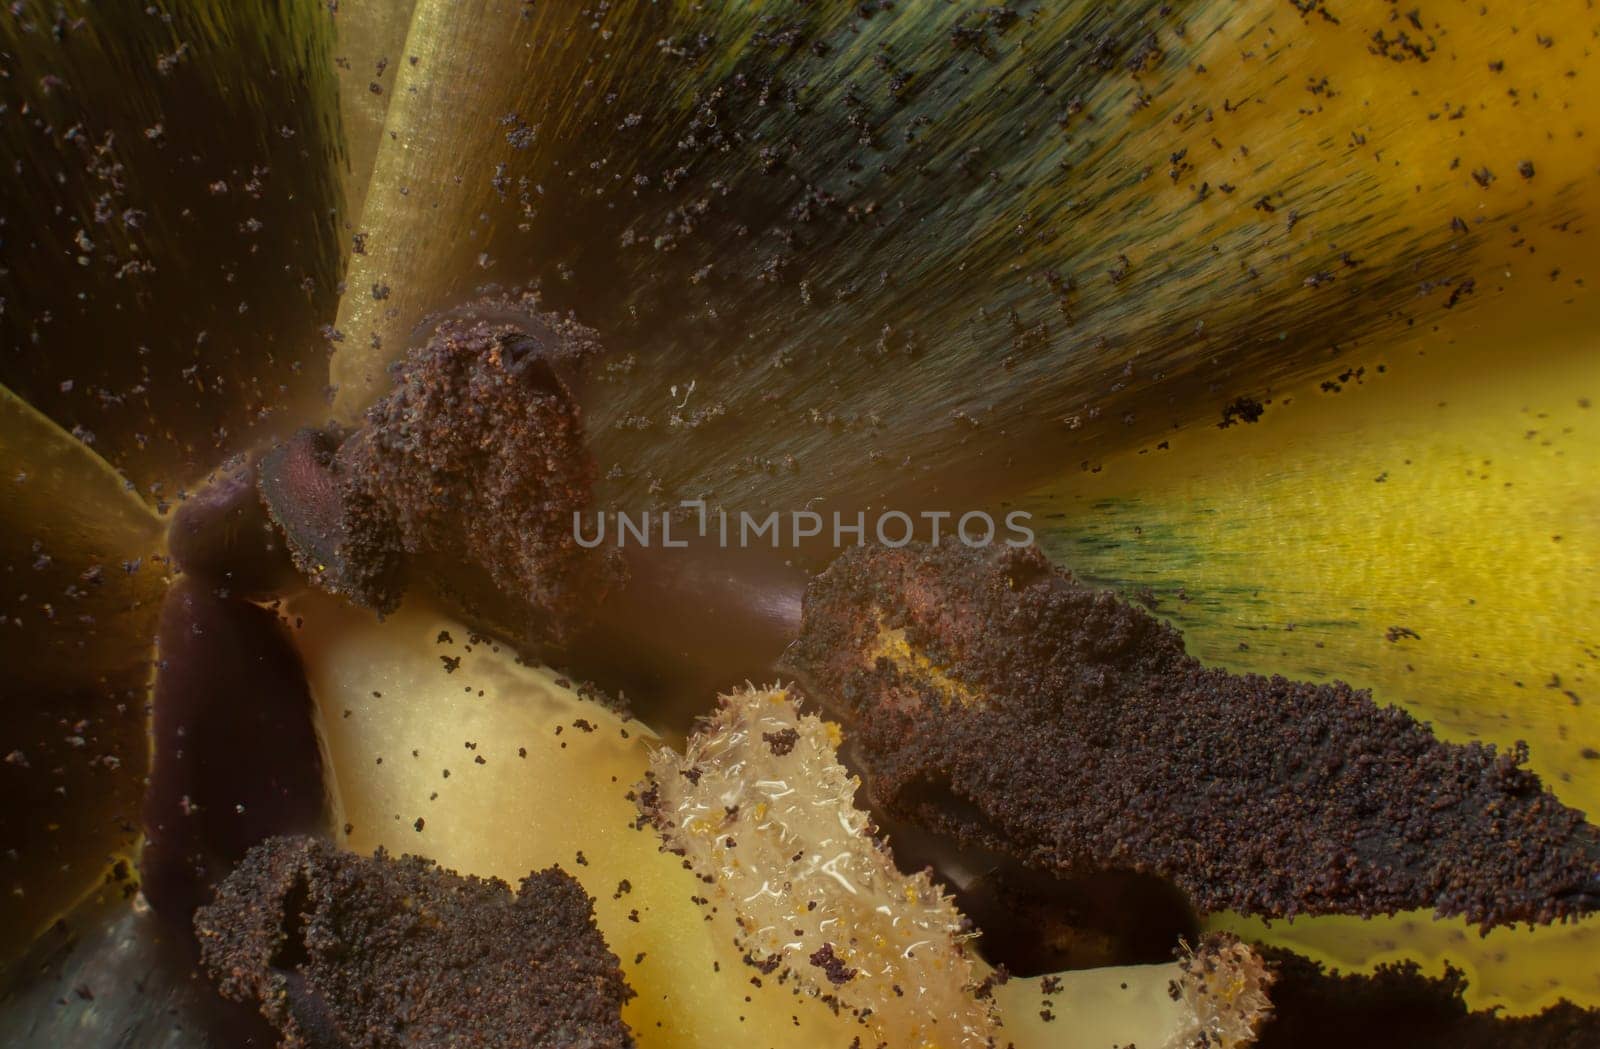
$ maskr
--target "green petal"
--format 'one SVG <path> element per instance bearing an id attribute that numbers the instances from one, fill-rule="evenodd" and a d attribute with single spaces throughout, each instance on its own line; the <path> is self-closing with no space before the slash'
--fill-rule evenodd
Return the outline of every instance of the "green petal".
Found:
<path id="1" fill-rule="evenodd" d="M 102 881 L 111 865 L 130 855 L 138 837 L 138 806 L 147 759 L 145 707 L 156 615 L 164 588 L 164 566 L 152 558 L 161 548 L 161 523 L 105 462 L 9 391 L 0 387 L 0 462 L 6 463 L 0 502 L 0 660 L 6 679 L 0 725 L 0 779 L 8 802 L 0 811 L 0 958 L 7 957 L 48 925 L 62 909 Z"/>
<path id="2" fill-rule="evenodd" d="M 1208 425 L 1239 395 L 1259 396 L 1376 345 L 1399 345 L 1437 320 L 1550 280 L 1577 296 L 1600 141 L 1584 133 L 1586 52 L 1581 2 L 1541 6 L 1536 26 L 1499 9 L 1419 15 L 1420 31 L 1384 4 L 1331 13 L 1272 0 L 1180 6 L 1133 0 L 1105 4 L 909 5 L 735 3 L 619 3 L 606 10 L 486 1 L 467 19 L 447 0 L 419 2 L 366 211 L 367 253 L 353 259 L 333 367 L 338 412 L 352 418 L 376 391 L 422 315 L 469 301 L 484 282 L 537 284 L 545 304 L 598 329 L 615 368 L 589 397 L 593 438 L 607 481 L 602 503 L 672 502 L 712 491 L 731 505 L 890 496 L 953 503 L 965 491 L 1000 494 L 1198 420 Z"/>

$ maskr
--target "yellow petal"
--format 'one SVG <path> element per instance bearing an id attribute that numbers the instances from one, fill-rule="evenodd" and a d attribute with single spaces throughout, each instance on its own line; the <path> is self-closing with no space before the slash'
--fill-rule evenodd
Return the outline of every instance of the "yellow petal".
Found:
<path id="1" fill-rule="evenodd" d="M 1414 713 L 1447 739 L 1530 744 L 1531 766 L 1562 801 L 1600 819 L 1600 679 L 1593 623 L 1600 622 L 1600 418 L 1600 363 L 1593 336 L 1600 313 L 1589 298 L 1572 304 L 1563 286 L 1538 290 L 1427 334 L 1408 350 L 1367 351 L 1362 377 L 1341 380 L 1338 394 L 1311 383 L 1281 388 L 1259 423 L 1174 436 L 1169 451 L 1151 447 L 1108 460 L 1101 474 L 1076 474 L 1023 500 L 1050 528 L 1039 537 L 1053 558 L 1088 580 L 1158 600 L 1155 613 L 1181 628 L 1191 654 L 1230 668 L 1315 680 L 1344 679 Z M 1532 1013 L 1562 997 L 1600 1005 L 1600 975 L 1586 962 L 1600 947 L 1600 920 L 1530 930 L 1497 929 L 1484 939 L 1464 924 L 1409 913 L 1387 921 L 1322 918 L 1272 926 L 1225 917 L 1219 925 L 1349 968 L 1414 956 L 1438 973 L 1446 959 L 1467 971 L 1469 1004 Z"/>
<path id="2" fill-rule="evenodd" d="M 396 96 L 401 67 L 407 63 L 405 46 L 414 0 L 364 0 L 339 7 L 335 21 L 339 62 L 336 69 L 344 158 L 344 214 L 357 234 L 363 229 L 363 206 L 379 148 L 390 101 Z M 347 257 L 352 243 L 347 241 L 343 248 Z"/>

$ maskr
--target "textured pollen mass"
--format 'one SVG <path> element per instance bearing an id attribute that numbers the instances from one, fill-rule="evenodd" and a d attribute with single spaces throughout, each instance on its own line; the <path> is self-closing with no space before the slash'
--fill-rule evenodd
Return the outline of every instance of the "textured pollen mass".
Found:
<path id="1" fill-rule="evenodd" d="M 372 510 L 371 500 L 356 492 L 353 507 L 343 479 L 338 453 L 345 436 L 341 431 L 305 428 L 267 451 L 261 459 L 257 487 L 270 516 L 284 534 L 295 568 L 322 589 L 383 612 L 393 611 L 405 590 L 405 563 L 398 536 L 391 527 L 372 527 L 383 519 Z"/>
<path id="2" fill-rule="evenodd" d="M 1259 1049 L 1429 1049 L 1589 1049 L 1600 1044 L 1600 1010 L 1581 1008 L 1564 999 L 1531 1016 L 1506 1016 L 1495 1010 L 1470 1011 L 1465 1001 L 1466 975 L 1447 963 L 1441 976 L 1430 976 L 1412 961 L 1379 964 L 1371 974 L 1328 972 L 1321 964 L 1280 948 L 1266 951 L 1276 979 L 1272 993 L 1277 1004 L 1276 1017 L 1263 1031 Z"/>
<path id="3" fill-rule="evenodd" d="M 437 322 L 428 339 L 398 363 L 391 391 L 368 410 L 363 426 L 351 433 L 306 431 L 266 454 L 260 488 L 276 522 L 284 529 L 300 569 L 326 589 L 384 612 L 396 608 L 407 585 L 419 581 L 484 622 L 500 624 L 518 639 L 562 640 L 570 626 L 583 622 L 602 591 L 608 567 L 575 541 L 572 516 L 590 503 L 596 468 L 585 442 L 582 412 L 563 376 L 576 374 L 595 349 L 591 332 L 570 321 L 537 311 L 533 302 L 487 300 Z"/>
<path id="4" fill-rule="evenodd" d="M 591 559 L 573 537 L 572 513 L 588 504 L 595 468 L 584 442 L 581 412 L 558 372 L 561 362 L 581 356 L 591 333 L 555 317 L 530 315 L 517 322 L 460 318 L 445 319 L 426 343 L 411 352 L 400 366 L 393 391 L 368 410 L 366 426 L 341 450 L 354 535 L 392 531 L 409 557 L 420 560 L 434 585 L 457 589 L 451 596 L 469 605 L 491 593 L 508 595 L 533 613 L 539 633 L 557 632 L 583 602 Z"/>
<path id="5" fill-rule="evenodd" d="M 717 712 L 691 739 L 684 756 L 665 748 L 653 755 L 650 781 L 640 804 L 666 841 L 707 884 L 721 906 L 734 909 L 745 960 L 765 978 L 786 979 L 859 1018 L 865 1029 L 860 1044 L 973 1049 L 995 1045 L 997 1028 L 989 1000 L 979 997 L 965 920 L 925 871 L 909 878 L 898 871 L 853 800 L 858 783 L 836 760 L 837 728 L 812 715 L 802 715 L 786 691 L 746 691 L 723 697 Z"/>
<path id="6" fill-rule="evenodd" d="M 529 875 L 515 893 L 502 881 L 457 876 L 419 858 L 361 857 L 314 839 L 285 836 L 258 845 L 220 886 L 215 901 L 195 915 L 203 965 L 225 997 L 257 1005 L 282 1036 L 282 1049 L 420 1049 L 449 1046 L 514 1046 L 544 1049 L 620 1049 L 635 1044 L 619 1013 L 631 992 L 593 920 L 592 902 L 577 882 L 556 867 Z"/>
<path id="7" fill-rule="evenodd" d="M 888 812 L 969 845 L 993 848 L 1038 868 L 1063 873 L 1122 868 L 1169 878 L 1202 908 L 1274 916 L 1326 913 L 1373 915 L 1423 907 L 1490 925 L 1568 919 L 1596 907 L 1600 877 L 1595 830 L 1522 767 L 1525 751 L 1443 743 L 1414 718 L 1341 683 L 1323 686 L 1209 669 L 1185 654 L 1178 632 L 1110 594 L 1080 585 L 1033 549 L 978 551 L 949 547 L 849 551 L 813 583 L 805 599 L 803 633 L 787 658 L 846 718 L 872 795 Z"/>

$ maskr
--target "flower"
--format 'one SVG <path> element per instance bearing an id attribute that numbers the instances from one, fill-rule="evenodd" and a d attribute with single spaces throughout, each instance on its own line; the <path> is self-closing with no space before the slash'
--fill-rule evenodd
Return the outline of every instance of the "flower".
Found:
<path id="1" fill-rule="evenodd" d="M 164 520 L 216 466 L 328 415 L 355 424 L 425 314 L 477 298 L 481 285 L 520 286 L 597 331 L 606 351 L 584 400 L 602 504 L 668 506 L 709 493 L 728 506 L 1024 504 L 1052 524 L 1040 544 L 1055 557 L 1172 615 L 1202 656 L 1238 669 L 1348 678 L 1430 720 L 1447 737 L 1530 742 L 1530 761 L 1572 806 L 1600 805 L 1600 743 L 1591 702 L 1595 459 L 1592 244 L 1595 156 L 1579 8 L 1435 13 L 1258 1 L 1192 8 L 824 4 L 790 15 L 758 5 L 491 5 L 470 21 L 441 1 L 215 6 L 197 1 L 174 10 L 14 7 L 3 16 L 4 262 L 0 263 L 3 649 L 15 699 L 0 744 L 0 773 L 14 798 L 0 824 L 0 923 L 13 954 L 86 894 L 132 890 L 157 618 L 171 585 Z M 1359 966 L 1387 950 L 1468 965 L 1474 1003 L 1532 1012 L 1561 996 L 1600 1002 L 1559 960 L 1592 948 L 1594 922 L 1461 943 L 1449 923 L 1312 921 L 1273 931 L 1224 918 L 1235 930 Z"/>

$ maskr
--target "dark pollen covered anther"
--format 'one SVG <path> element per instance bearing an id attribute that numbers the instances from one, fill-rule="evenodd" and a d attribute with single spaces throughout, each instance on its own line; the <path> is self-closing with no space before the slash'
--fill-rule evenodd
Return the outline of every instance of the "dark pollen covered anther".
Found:
<path id="1" fill-rule="evenodd" d="M 592 333 L 571 321 L 534 311 L 526 304 L 494 300 L 447 316 L 396 367 L 393 389 L 369 409 L 363 426 L 351 433 L 305 430 L 263 457 L 261 492 L 275 519 L 284 530 L 301 571 L 324 588 L 381 611 L 393 610 L 408 585 L 420 582 L 478 622 L 500 627 L 519 640 L 562 642 L 571 629 L 586 622 L 613 572 L 607 560 L 581 548 L 574 537 L 573 515 L 590 502 L 596 468 L 585 441 L 581 410 L 567 380 L 595 350 Z"/>
<path id="2" fill-rule="evenodd" d="M 203 966 L 226 998 L 254 1003 L 281 1034 L 284 1049 L 389 1049 L 476 1045 L 524 1046 L 530 1049 L 620 1049 L 635 1044 L 619 1012 L 632 993 L 593 920 L 592 901 L 574 879 L 556 867 L 528 875 L 515 893 L 501 880 L 461 877 L 418 857 L 358 856 L 313 838 L 274 838 L 253 849 L 219 888 L 215 901 L 195 915 Z"/>
<path id="3" fill-rule="evenodd" d="M 1413 961 L 1379 964 L 1371 974 L 1330 972 L 1318 963 L 1278 947 L 1263 951 L 1276 976 L 1272 992 L 1274 1014 L 1263 1030 L 1257 1049 L 1343 1049 L 1356 1044 L 1368 1049 L 1586 1049 L 1600 1044 L 1600 1010 L 1581 1008 L 1564 999 L 1535 1014 L 1509 1017 L 1494 1009 L 1470 1011 L 1465 1000 L 1467 981 L 1464 973 L 1447 963 L 1441 976 L 1429 976 Z"/>
<path id="4" fill-rule="evenodd" d="M 1483 925 L 1566 920 L 1600 907 L 1600 851 L 1595 830 L 1524 768 L 1526 749 L 1442 742 L 1410 714 L 1341 683 L 1318 685 L 1207 668 L 1186 654 L 1179 633 L 1114 595 L 1083 586 L 1034 549 L 980 551 L 950 547 L 848 551 L 807 590 L 802 634 L 787 659 L 848 722 L 872 798 L 890 814 L 971 847 L 986 847 L 1057 875 L 1124 869 L 1170 879 L 1203 911 L 1231 910 L 1265 916 L 1335 913 L 1374 915 L 1427 907 Z M 913 656 L 901 659 L 885 641 L 899 629 Z"/>
<path id="5" fill-rule="evenodd" d="M 397 607 L 405 587 L 404 557 L 394 530 L 360 526 L 371 516 L 367 511 L 370 500 L 348 486 L 338 452 L 346 434 L 336 429 L 305 429 L 267 451 L 261 459 L 258 485 L 263 502 L 285 535 L 297 569 L 319 587 L 385 613 Z"/>

